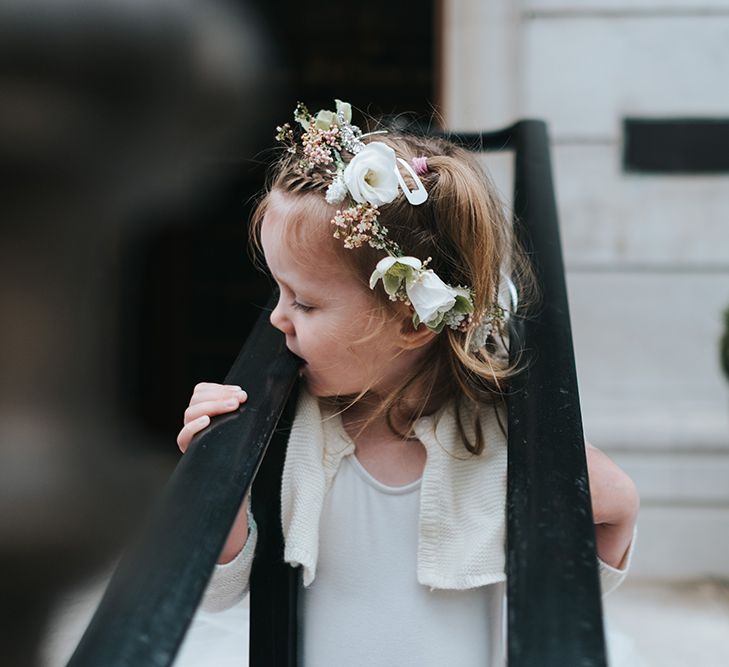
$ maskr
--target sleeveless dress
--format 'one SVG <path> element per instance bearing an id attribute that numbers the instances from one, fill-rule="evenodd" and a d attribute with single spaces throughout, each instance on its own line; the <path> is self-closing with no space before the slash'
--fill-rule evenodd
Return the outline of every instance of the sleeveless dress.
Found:
<path id="1" fill-rule="evenodd" d="M 323 505 L 320 523 L 320 547 L 316 578 L 307 589 L 302 587 L 299 595 L 303 666 L 314 667 L 417 665 L 421 667 L 466 667 L 503 665 L 504 582 L 465 590 L 433 590 L 417 582 L 416 563 L 421 479 L 403 486 L 387 486 L 370 475 L 355 456 L 344 457 Z"/>

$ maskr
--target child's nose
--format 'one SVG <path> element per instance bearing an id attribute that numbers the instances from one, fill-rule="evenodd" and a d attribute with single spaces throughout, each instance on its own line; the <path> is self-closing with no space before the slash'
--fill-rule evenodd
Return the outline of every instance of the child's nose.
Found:
<path id="1" fill-rule="evenodd" d="M 294 331 L 293 324 L 284 311 L 285 310 L 280 297 L 276 306 L 270 315 L 270 321 L 273 326 L 287 335 L 293 335 Z"/>

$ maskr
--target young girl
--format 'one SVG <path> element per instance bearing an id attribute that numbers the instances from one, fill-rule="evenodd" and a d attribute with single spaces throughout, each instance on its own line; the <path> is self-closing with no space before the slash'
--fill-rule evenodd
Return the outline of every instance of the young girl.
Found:
<path id="1" fill-rule="evenodd" d="M 363 134 L 351 121 L 351 106 L 337 100 L 337 109 L 312 115 L 300 104 L 294 115 L 299 127 L 278 127 L 278 138 L 289 145 L 250 224 L 253 244 L 262 253 L 281 294 L 270 322 L 285 335 L 288 348 L 303 360 L 303 385 L 288 445 L 282 483 L 282 519 L 286 562 L 302 568 L 303 664 L 317 667 L 351 665 L 503 665 L 506 463 L 503 393 L 514 370 L 508 366 L 505 323 L 517 300 L 530 290 L 527 270 L 511 236 L 511 228 L 493 188 L 472 155 L 447 141 L 391 132 Z M 639 500 L 633 483 L 604 454 L 586 446 L 603 593 L 621 582 L 630 561 Z M 226 608 L 246 594 L 257 530 L 246 498 L 223 550 L 203 604 L 209 608 Z M 242 388 L 201 382 L 195 389 L 177 442 L 183 451 L 212 416 L 234 410 L 248 398 Z"/>

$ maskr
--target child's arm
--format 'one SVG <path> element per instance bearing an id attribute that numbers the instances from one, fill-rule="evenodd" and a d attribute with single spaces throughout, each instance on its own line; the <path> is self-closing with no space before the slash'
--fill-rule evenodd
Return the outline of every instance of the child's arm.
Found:
<path id="1" fill-rule="evenodd" d="M 221 553 L 200 607 L 210 611 L 220 611 L 228 608 L 243 598 L 249 588 L 249 580 L 257 537 L 256 525 L 250 510 L 250 493 L 246 495 Z M 201 383 L 196 386 L 184 417 L 184 425 L 177 438 L 178 447 L 185 452 L 193 436 L 209 424 L 211 416 L 236 410 L 242 402 L 247 401 L 247 395 L 240 387 L 206 383 Z"/>
<path id="2" fill-rule="evenodd" d="M 623 569 L 625 558 L 632 540 L 640 503 L 636 486 L 627 474 L 621 469 L 604 453 L 586 442 L 586 452 L 593 517 L 595 528 L 598 555 L 601 560 L 618 570 Z"/>
<path id="3" fill-rule="evenodd" d="M 184 425 L 177 437 L 177 443 L 180 450 L 184 453 L 194 435 L 205 428 L 210 422 L 210 416 L 237 410 L 240 404 L 247 400 L 247 393 L 237 386 L 223 385 L 212 383 L 199 383 L 194 389 L 189 405 L 184 414 Z M 219 565 L 230 562 L 243 548 L 249 536 L 248 515 L 249 496 L 246 495 L 218 560 Z"/>

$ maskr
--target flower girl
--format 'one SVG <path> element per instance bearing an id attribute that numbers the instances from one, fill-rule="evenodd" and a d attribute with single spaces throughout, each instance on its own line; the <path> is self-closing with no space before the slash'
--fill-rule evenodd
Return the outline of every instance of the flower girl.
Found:
<path id="1" fill-rule="evenodd" d="M 302 359 L 302 388 L 286 454 L 281 501 L 286 562 L 300 567 L 304 665 L 308 667 L 417 665 L 421 667 L 504 665 L 506 443 L 503 397 L 515 369 L 508 364 L 506 322 L 519 303 L 528 302 L 532 289 L 529 274 L 495 190 L 473 156 L 449 141 L 394 132 L 363 133 L 352 121 L 351 105 L 337 100 L 335 110 L 312 114 L 300 104 L 291 123 L 278 127 L 278 138 L 286 146 L 251 222 L 251 244 L 260 252 L 281 293 L 270 322 L 285 335 L 288 348 Z M 604 594 L 619 584 L 629 565 L 639 501 L 633 482 L 598 449 L 586 446 L 601 579 Z M 204 603 L 209 608 L 226 608 L 245 595 L 256 542 L 255 505 L 275 499 L 247 497 L 221 554 Z M 248 397 L 242 388 L 203 382 L 196 386 L 177 441 L 182 451 L 214 415 L 236 410 Z"/>

